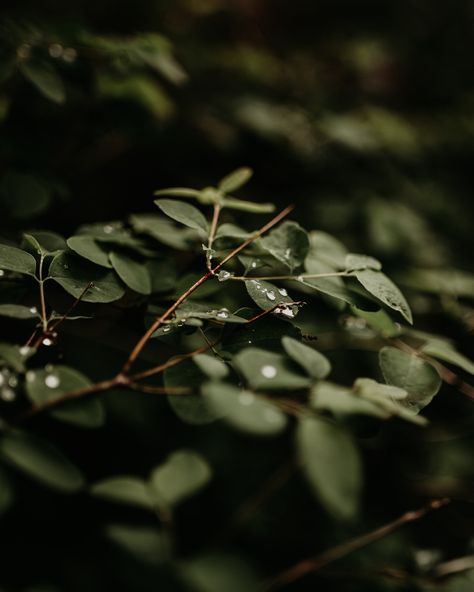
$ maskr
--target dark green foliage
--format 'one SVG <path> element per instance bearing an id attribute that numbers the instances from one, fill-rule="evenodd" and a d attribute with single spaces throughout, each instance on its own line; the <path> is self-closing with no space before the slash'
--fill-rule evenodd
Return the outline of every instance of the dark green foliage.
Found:
<path id="1" fill-rule="evenodd" d="M 329 592 L 466 592 L 472 588 L 474 520 L 472 508 L 473 327 L 472 212 L 472 5 L 466 0 L 444 5 L 422 2 L 312 2 L 189 0 L 138 3 L 77 3 L 60 8 L 31 2 L 15 4 L 1 24 L 0 71 L 0 327 L 0 520 L 3 558 L 0 589 L 9 592 L 155 591 L 230 592 L 323 590 Z M 449 507 L 403 519 L 390 536 L 384 530 L 359 551 L 350 541 L 436 499 L 452 498 Z M 298 562 L 330 549 L 328 566 Z M 291 203 L 297 207 L 262 232 L 262 227 Z"/>

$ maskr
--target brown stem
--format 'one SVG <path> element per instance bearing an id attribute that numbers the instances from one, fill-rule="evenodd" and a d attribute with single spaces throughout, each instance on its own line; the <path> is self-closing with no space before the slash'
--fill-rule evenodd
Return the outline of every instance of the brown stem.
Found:
<path id="1" fill-rule="evenodd" d="M 435 499 L 425 506 L 415 511 L 411 511 L 407 512 L 397 519 L 375 530 L 330 549 L 317 556 L 308 558 L 299 562 L 293 566 L 277 575 L 263 586 L 262 592 L 272 591 L 280 589 L 289 584 L 293 583 L 309 573 L 313 573 L 342 558 L 376 541 L 389 535 L 400 528 L 415 521 L 419 520 L 432 511 L 439 509 L 450 503 L 449 498 Z"/>
<path id="2" fill-rule="evenodd" d="M 231 259 L 237 254 L 248 246 L 259 237 L 278 223 L 292 211 L 293 206 L 289 206 L 281 212 L 256 232 L 228 254 L 220 263 L 210 270 L 198 280 L 189 288 L 159 317 L 155 321 L 140 339 L 133 349 L 123 367 L 122 374 L 127 375 L 136 360 L 146 345 L 153 334 L 160 326 L 178 307 L 183 302 L 198 288 L 213 276 Z"/>
<path id="3" fill-rule="evenodd" d="M 162 364 L 151 368 L 143 372 L 137 373 L 130 377 L 134 382 L 159 374 L 168 369 L 175 366 L 192 357 L 198 354 L 203 353 L 211 349 L 212 345 L 210 347 L 207 343 L 206 345 L 184 354 L 182 354 L 172 359 L 168 360 Z"/>

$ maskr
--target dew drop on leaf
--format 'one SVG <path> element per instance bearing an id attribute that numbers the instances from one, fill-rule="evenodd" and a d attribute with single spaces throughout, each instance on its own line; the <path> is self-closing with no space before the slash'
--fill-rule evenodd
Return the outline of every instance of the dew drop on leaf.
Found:
<path id="1" fill-rule="evenodd" d="M 277 373 L 277 369 L 274 366 L 270 365 L 266 365 L 261 368 L 261 373 L 265 378 L 269 378 L 270 379 L 275 377 Z"/>
<path id="2" fill-rule="evenodd" d="M 45 381 L 46 386 L 53 389 L 58 387 L 60 385 L 60 381 L 59 377 L 53 374 L 51 374 L 46 376 Z"/>

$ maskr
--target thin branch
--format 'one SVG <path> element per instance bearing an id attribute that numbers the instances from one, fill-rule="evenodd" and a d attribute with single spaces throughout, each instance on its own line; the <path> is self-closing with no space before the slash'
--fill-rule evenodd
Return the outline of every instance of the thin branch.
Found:
<path id="1" fill-rule="evenodd" d="M 210 270 L 198 280 L 189 288 L 159 317 L 155 321 L 136 344 L 125 363 L 122 369 L 122 374 L 127 375 L 136 360 L 146 345 L 153 334 L 170 315 L 196 290 L 203 284 L 212 277 L 232 258 L 248 246 L 259 237 L 278 223 L 292 211 L 293 206 L 289 206 L 281 212 L 256 232 L 228 254 L 220 263 Z"/>
<path id="2" fill-rule="evenodd" d="M 44 260 L 44 254 L 42 253 L 40 258 L 39 267 L 39 281 L 40 298 L 41 308 L 41 316 L 43 333 L 47 332 L 48 325 L 48 321 L 47 317 L 45 296 L 44 289 L 43 266 Z"/>
<path id="3" fill-rule="evenodd" d="M 162 364 L 156 366 L 144 371 L 137 373 L 131 376 L 130 379 L 134 382 L 159 374 L 170 368 L 175 366 L 192 357 L 198 354 L 203 353 L 211 349 L 212 345 L 211 346 L 207 344 L 190 352 L 185 353 L 178 356 L 174 358 L 168 360 Z"/>
<path id="4" fill-rule="evenodd" d="M 152 386 L 141 384 L 136 382 L 130 381 L 127 385 L 128 388 L 135 391 L 147 394 L 151 394 L 171 396 L 184 396 L 193 394 L 193 390 L 189 388 L 185 387 L 174 387 Z"/>
<path id="5" fill-rule="evenodd" d="M 93 286 L 93 282 L 91 280 L 81 293 L 75 300 L 64 314 L 52 324 L 49 328 L 50 331 L 54 331 L 58 326 L 68 318 L 71 313 L 77 306 L 90 288 Z"/>
<path id="6" fill-rule="evenodd" d="M 278 590 L 298 580 L 307 575 L 318 571 L 330 564 L 370 544 L 391 534 L 402 527 L 408 524 L 419 520 L 431 512 L 439 509 L 450 503 L 449 498 L 435 499 L 425 506 L 415 511 L 411 511 L 407 512 L 397 519 L 373 531 L 334 547 L 319 555 L 305 559 L 279 574 L 273 578 L 263 586 L 262 592 L 273 591 Z"/>

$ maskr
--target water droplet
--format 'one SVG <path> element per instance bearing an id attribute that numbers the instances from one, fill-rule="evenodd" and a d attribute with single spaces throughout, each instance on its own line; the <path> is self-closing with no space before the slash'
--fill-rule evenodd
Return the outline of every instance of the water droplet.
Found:
<path id="1" fill-rule="evenodd" d="M 274 301 L 276 298 L 275 292 L 271 290 L 269 291 L 268 291 L 266 295 L 267 297 L 270 301 Z"/>
<path id="2" fill-rule="evenodd" d="M 248 340 L 248 344 L 252 344 L 252 341 L 250 340 Z"/>
<path id="3" fill-rule="evenodd" d="M 287 248 L 285 251 L 284 256 L 286 259 L 289 259 L 291 255 L 291 248 Z"/>
<path id="4" fill-rule="evenodd" d="M 110 224 L 108 224 L 103 227 L 103 229 L 104 233 L 109 234 L 110 234 L 114 231 L 114 227 Z"/>
<path id="5" fill-rule="evenodd" d="M 227 319 L 229 316 L 229 311 L 225 308 L 223 308 L 219 311 L 218 311 L 216 316 L 221 319 Z"/>
<path id="6" fill-rule="evenodd" d="M 252 261 L 251 266 L 251 268 L 255 269 L 257 267 L 257 263 L 256 261 Z"/>
<path id="7" fill-rule="evenodd" d="M 28 44 L 24 43 L 17 48 L 17 54 L 18 58 L 22 59 L 26 59 L 30 57 L 31 51 L 31 46 Z"/>
<path id="8" fill-rule="evenodd" d="M 15 375 L 11 375 L 8 380 L 8 383 L 9 387 L 14 388 L 18 386 L 18 379 Z"/>
<path id="9" fill-rule="evenodd" d="M 20 348 L 19 351 L 22 356 L 27 356 L 30 352 L 32 348 L 28 347 L 30 346 L 25 345 Z"/>
<path id="10" fill-rule="evenodd" d="M 3 277 L 5 273 L 4 270 L 0 269 L 0 278 L 2 275 Z"/>
<path id="11" fill-rule="evenodd" d="M 274 366 L 270 365 L 264 365 L 261 369 L 261 373 L 265 378 L 269 378 L 270 379 L 275 377 L 277 373 L 277 369 Z"/>
<path id="12" fill-rule="evenodd" d="M 64 266 L 64 269 L 69 269 L 69 265 L 68 264 L 64 264 L 63 268 Z"/>
<path id="13" fill-rule="evenodd" d="M 36 377 L 36 376 L 35 372 L 30 370 L 26 374 L 26 378 L 27 382 L 31 382 L 35 381 Z"/>
<path id="14" fill-rule="evenodd" d="M 304 282 L 304 277 L 301 275 L 300 275 L 296 277 L 297 281 L 302 282 Z"/>
<path id="15" fill-rule="evenodd" d="M 49 46 L 48 50 L 49 54 L 52 58 L 60 58 L 63 53 L 63 46 L 57 43 L 54 43 Z"/>
<path id="16" fill-rule="evenodd" d="M 165 326 L 162 328 L 162 332 L 164 333 L 168 333 L 171 329 L 171 327 L 169 326 Z"/>
<path id="17" fill-rule="evenodd" d="M 179 320 L 177 324 L 177 327 L 181 327 L 185 325 L 185 320 Z"/>
<path id="18" fill-rule="evenodd" d="M 31 314 L 37 314 L 38 311 L 36 307 L 34 306 L 29 309 Z"/>
<path id="19" fill-rule="evenodd" d="M 63 53 L 63 60 L 68 63 L 72 63 L 76 60 L 77 56 L 77 51 L 73 48 L 66 48 Z"/>
<path id="20" fill-rule="evenodd" d="M 47 337 L 43 339 L 42 344 L 47 347 L 53 345 L 53 340 L 48 337 Z"/>
<path id="21" fill-rule="evenodd" d="M 294 318 L 295 315 L 293 311 L 290 307 L 286 307 L 281 310 L 281 313 L 290 318 Z"/>
<path id="22" fill-rule="evenodd" d="M 282 289 L 278 289 L 279 294 L 285 297 L 289 295 L 288 294 L 286 290 L 287 289 L 281 288 Z"/>
<path id="23" fill-rule="evenodd" d="M 14 390 L 8 387 L 3 387 L 0 392 L 0 396 L 3 401 L 9 402 L 13 401 L 16 397 L 16 394 Z"/>
<path id="24" fill-rule="evenodd" d="M 52 389 L 56 388 L 60 385 L 60 381 L 59 377 L 53 374 L 50 374 L 45 377 L 45 384 L 48 388 L 52 388 Z"/>
<path id="25" fill-rule="evenodd" d="M 224 271 L 220 271 L 217 277 L 220 282 L 229 280 L 234 274 L 230 272 L 226 271 L 222 270 Z"/>
<path id="26" fill-rule="evenodd" d="M 244 391 L 239 394 L 239 395 L 238 399 L 241 404 L 245 406 L 251 405 L 255 400 L 255 397 L 252 392 Z"/>

